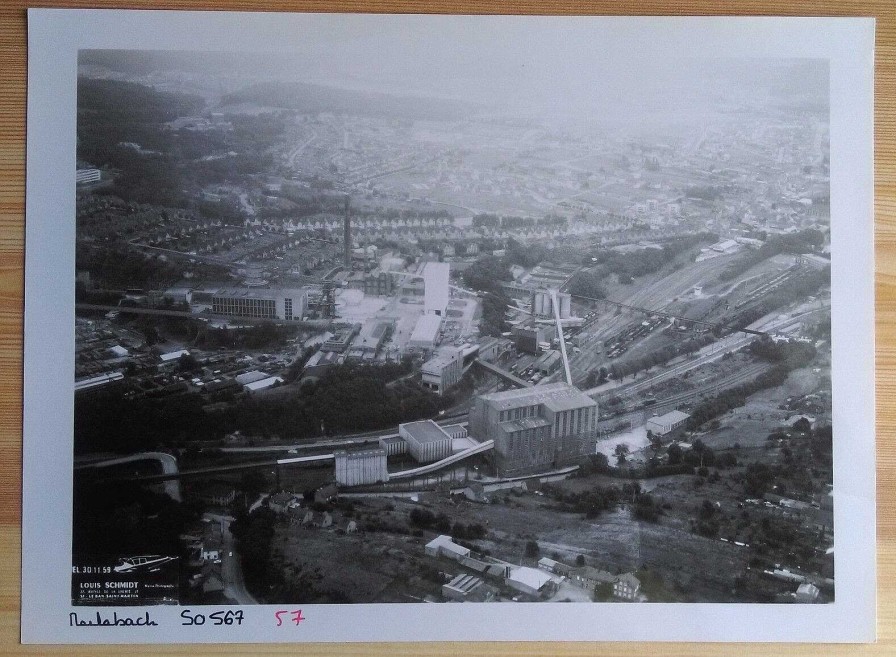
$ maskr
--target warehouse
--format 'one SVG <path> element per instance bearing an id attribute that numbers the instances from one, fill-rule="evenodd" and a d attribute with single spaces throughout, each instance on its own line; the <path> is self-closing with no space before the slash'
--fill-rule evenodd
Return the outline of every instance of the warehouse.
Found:
<path id="1" fill-rule="evenodd" d="M 646 429 L 656 435 L 663 436 L 669 434 L 684 424 L 691 415 L 675 410 L 660 416 L 655 416 L 649 419 L 646 424 Z"/>
<path id="2" fill-rule="evenodd" d="M 462 573 L 453 578 L 450 582 L 442 585 L 442 595 L 447 599 L 460 602 L 469 601 L 484 601 L 487 597 L 488 588 L 482 579 L 474 575 Z"/>
<path id="3" fill-rule="evenodd" d="M 562 360 L 560 352 L 556 350 L 548 350 L 535 362 L 534 367 L 544 376 L 548 376 L 559 370 L 562 365 Z"/>
<path id="4" fill-rule="evenodd" d="M 435 557 L 446 557 L 457 561 L 470 556 L 471 550 L 458 544 L 454 543 L 450 536 L 444 535 L 440 535 L 425 545 L 424 550 L 425 554 Z"/>
<path id="5" fill-rule="evenodd" d="M 289 320 L 300 320 L 307 312 L 307 293 L 301 289 L 275 288 L 254 288 L 224 287 L 217 290 L 212 297 L 212 312 L 216 314 L 243 317 Z"/>
<path id="6" fill-rule="evenodd" d="M 520 566 L 511 569 L 509 575 L 505 581 L 507 585 L 521 592 L 531 596 L 537 596 L 550 591 L 552 579 L 550 575 L 541 570 L 533 568 Z"/>
<path id="7" fill-rule="evenodd" d="M 437 342 L 442 319 L 439 315 L 425 315 L 420 317 L 410 337 L 408 345 L 410 349 L 429 350 L 434 348 Z"/>
<path id="8" fill-rule="evenodd" d="M 462 354 L 459 349 L 452 349 L 443 351 L 424 363 L 421 368 L 421 379 L 423 385 L 440 395 L 444 394 L 446 390 L 457 384 L 460 380 L 463 373 L 463 363 Z"/>
<path id="9" fill-rule="evenodd" d="M 399 435 L 407 442 L 410 453 L 415 460 L 421 463 L 433 462 L 450 456 L 452 452 L 452 437 L 432 420 L 399 424 Z"/>

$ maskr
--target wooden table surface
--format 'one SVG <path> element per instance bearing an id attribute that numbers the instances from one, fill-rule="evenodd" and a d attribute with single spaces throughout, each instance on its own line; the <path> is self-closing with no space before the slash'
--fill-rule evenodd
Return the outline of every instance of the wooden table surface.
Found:
<path id="1" fill-rule="evenodd" d="M 478 13 L 708 15 L 876 16 L 875 170 L 877 357 L 878 643 L 870 645 L 823 645 L 643 643 L 614 644 L 560 643 L 490 643 L 334 644 L 213 646 L 57 647 L 19 645 L 21 477 L 22 332 L 24 249 L 26 46 L 26 3 L 21 0 L 0 0 L 0 255 L 0 464 L 0 654 L 131 655 L 262 655 L 287 654 L 347 656 L 354 655 L 659 655 L 670 657 L 681 655 L 896 655 L 896 472 L 896 223 L 896 37 L 896 0 L 862 1 L 745 1 L 697 0 L 593 2 L 574 0 L 547 2 L 528 0 L 499 3 L 481 0 L 414 2 L 403 0 L 310 0 L 293 2 L 246 0 L 163 0 L 159 2 L 42 0 L 37 6 L 79 7 L 305 11 L 357 11 L 417 13 Z"/>

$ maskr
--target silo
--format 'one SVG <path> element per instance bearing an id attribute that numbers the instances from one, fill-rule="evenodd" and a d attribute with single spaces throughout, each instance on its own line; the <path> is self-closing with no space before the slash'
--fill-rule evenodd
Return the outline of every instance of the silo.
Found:
<path id="1" fill-rule="evenodd" d="M 568 319 L 571 315 L 571 296 L 566 293 L 558 295 L 560 306 L 560 317 L 563 319 Z"/>

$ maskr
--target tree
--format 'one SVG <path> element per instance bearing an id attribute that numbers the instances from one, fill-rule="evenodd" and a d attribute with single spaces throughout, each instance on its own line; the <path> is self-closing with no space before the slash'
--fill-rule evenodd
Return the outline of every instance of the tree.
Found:
<path id="1" fill-rule="evenodd" d="M 578 567 L 581 567 L 585 565 L 585 559 L 584 555 L 580 554 L 579 553 L 576 557 L 575 562 Z"/>
<path id="2" fill-rule="evenodd" d="M 538 544 L 535 540 L 530 540 L 526 542 L 525 551 L 525 556 L 528 558 L 538 558 L 540 553 L 540 549 Z"/>
<path id="3" fill-rule="evenodd" d="M 681 463 L 683 450 L 677 443 L 672 443 L 669 447 L 667 451 L 669 465 L 676 465 Z"/>
<path id="4" fill-rule="evenodd" d="M 630 452 L 629 446 L 625 443 L 617 444 L 614 450 L 614 455 L 616 456 L 618 465 L 625 463 L 626 459 Z"/>
<path id="5" fill-rule="evenodd" d="M 178 367 L 181 372 L 194 372 L 200 369 L 200 365 L 197 359 L 189 353 L 185 353 L 178 358 Z"/>

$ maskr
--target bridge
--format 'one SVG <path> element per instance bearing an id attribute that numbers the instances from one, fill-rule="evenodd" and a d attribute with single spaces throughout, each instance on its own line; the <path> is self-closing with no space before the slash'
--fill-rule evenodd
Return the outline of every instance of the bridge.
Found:
<path id="1" fill-rule="evenodd" d="M 486 362 L 477 357 L 473 362 L 489 372 L 496 375 L 500 378 L 513 384 L 521 388 L 532 387 L 532 384 L 504 369 L 492 363 Z"/>
<path id="2" fill-rule="evenodd" d="M 556 326 L 558 338 L 564 371 L 567 384 L 572 386 L 573 384 L 566 348 L 560 313 L 560 304 L 556 290 L 551 290 L 551 299 Z"/>
<path id="3" fill-rule="evenodd" d="M 329 454 L 318 455 L 299 457 L 279 459 L 275 462 L 277 466 L 315 462 L 321 461 L 335 460 L 335 454 Z"/>
<path id="4" fill-rule="evenodd" d="M 417 476 L 431 473 L 454 464 L 472 456 L 492 450 L 494 447 L 494 440 L 488 440 L 477 445 L 430 464 L 425 465 L 420 467 L 395 473 L 389 473 L 389 481 L 412 478 Z"/>

